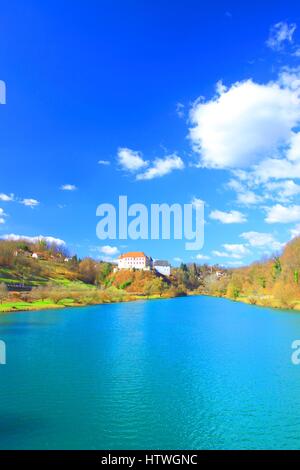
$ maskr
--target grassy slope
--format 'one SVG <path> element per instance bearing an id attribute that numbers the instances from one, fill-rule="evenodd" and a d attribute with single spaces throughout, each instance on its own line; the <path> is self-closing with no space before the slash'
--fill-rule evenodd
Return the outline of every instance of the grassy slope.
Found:
<path id="1" fill-rule="evenodd" d="M 4 282 L 10 284 L 24 283 L 28 285 L 37 286 L 42 286 L 50 282 L 67 287 L 72 287 L 77 288 L 81 286 L 88 286 L 77 278 L 76 274 L 69 270 L 67 264 L 51 261 L 39 260 L 38 262 L 42 267 L 44 275 L 38 276 L 31 274 L 22 276 L 14 269 L 0 267 L 0 282 Z"/>

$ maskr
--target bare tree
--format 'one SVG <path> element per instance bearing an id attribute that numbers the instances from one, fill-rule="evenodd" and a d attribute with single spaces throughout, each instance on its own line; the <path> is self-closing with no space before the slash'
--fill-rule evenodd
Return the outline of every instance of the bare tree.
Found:
<path id="1" fill-rule="evenodd" d="M 1 283 L 0 286 L 0 302 L 2 305 L 3 300 L 7 297 L 8 293 L 8 291 L 7 286 L 3 283 Z"/>

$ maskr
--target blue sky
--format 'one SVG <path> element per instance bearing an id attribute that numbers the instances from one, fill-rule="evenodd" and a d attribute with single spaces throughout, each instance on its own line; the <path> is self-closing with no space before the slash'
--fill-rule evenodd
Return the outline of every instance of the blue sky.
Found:
<path id="1" fill-rule="evenodd" d="M 114 259 L 118 252 L 135 249 L 143 250 L 155 258 L 166 258 L 175 264 L 181 260 L 216 263 L 238 266 L 276 251 L 295 234 L 300 233 L 300 139 L 298 133 L 300 122 L 300 9 L 294 1 L 257 2 L 221 1 L 214 2 L 184 1 L 66 1 L 15 1 L 1 5 L 0 50 L 0 79 L 6 81 L 7 103 L 0 106 L 0 149 L 1 161 L 0 184 L 0 235 L 50 236 L 64 240 L 74 253 Z M 195 198 L 205 201 L 205 243 L 201 252 L 187 252 L 182 241 L 99 241 L 96 236 L 96 207 L 103 202 L 115 203 L 121 194 L 127 195 L 130 203 L 189 203 Z"/>

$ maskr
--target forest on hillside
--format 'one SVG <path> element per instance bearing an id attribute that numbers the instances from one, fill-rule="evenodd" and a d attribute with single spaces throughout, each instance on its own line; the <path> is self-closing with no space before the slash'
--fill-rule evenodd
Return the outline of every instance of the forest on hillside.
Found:
<path id="1" fill-rule="evenodd" d="M 218 280 L 213 276 L 206 277 L 203 287 L 204 292 L 211 295 L 224 296 L 236 300 L 243 300 L 249 303 L 254 304 L 283 308 L 296 309 L 300 308 L 300 237 L 297 237 L 287 243 L 282 252 L 261 261 L 255 262 L 248 266 L 230 270 Z"/>
<path id="2" fill-rule="evenodd" d="M 170 277 L 163 276 L 154 271 L 124 270 L 115 272 L 113 263 L 86 257 L 81 259 L 74 255 L 70 255 L 66 247 L 47 243 L 43 240 L 36 242 L 0 240 L 0 310 L 4 311 L 32 304 L 39 306 L 41 301 L 46 305 L 68 305 L 93 304 L 105 302 L 133 300 L 139 298 L 173 297 L 192 294 L 219 296 L 254 304 L 281 308 L 300 309 L 300 237 L 296 237 L 287 244 L 281 253 L 241 268 L 227 269 L 217 265 L 211 266 L 207 264 L 183 263 L 178 268 L 172 268 Z M 29 287 L 27 292 L 19 292 L 14 286 L 23 285 Z"/>

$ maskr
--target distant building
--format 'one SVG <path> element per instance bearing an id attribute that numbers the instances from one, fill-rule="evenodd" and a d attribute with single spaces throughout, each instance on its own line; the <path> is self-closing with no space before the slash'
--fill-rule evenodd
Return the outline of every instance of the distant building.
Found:
<path id="1" fill-rule="evenodd" d="M 147 256 L 146 256 L 144 252 L 129 252 L 127 253 L 121 254 L 118 259 L 118 269 L 131 269 L 150 270 L 152 267 L 152 258 Z"/>
<path id="2" fill-rule="evenodd" d="M 225 273 L 220 271 L 216 271 L 216 273 L 215 274 L 218 279 L 219 279 L 225 275 Z"/>
<path id="3" fill-rule="evenodd" d="M 156 271 L 165 276 L 170 276 L 171 271 L 171 267 L 168 261 L 162 260 L 157 260 L 153 262 L 153 267 Z"/>

